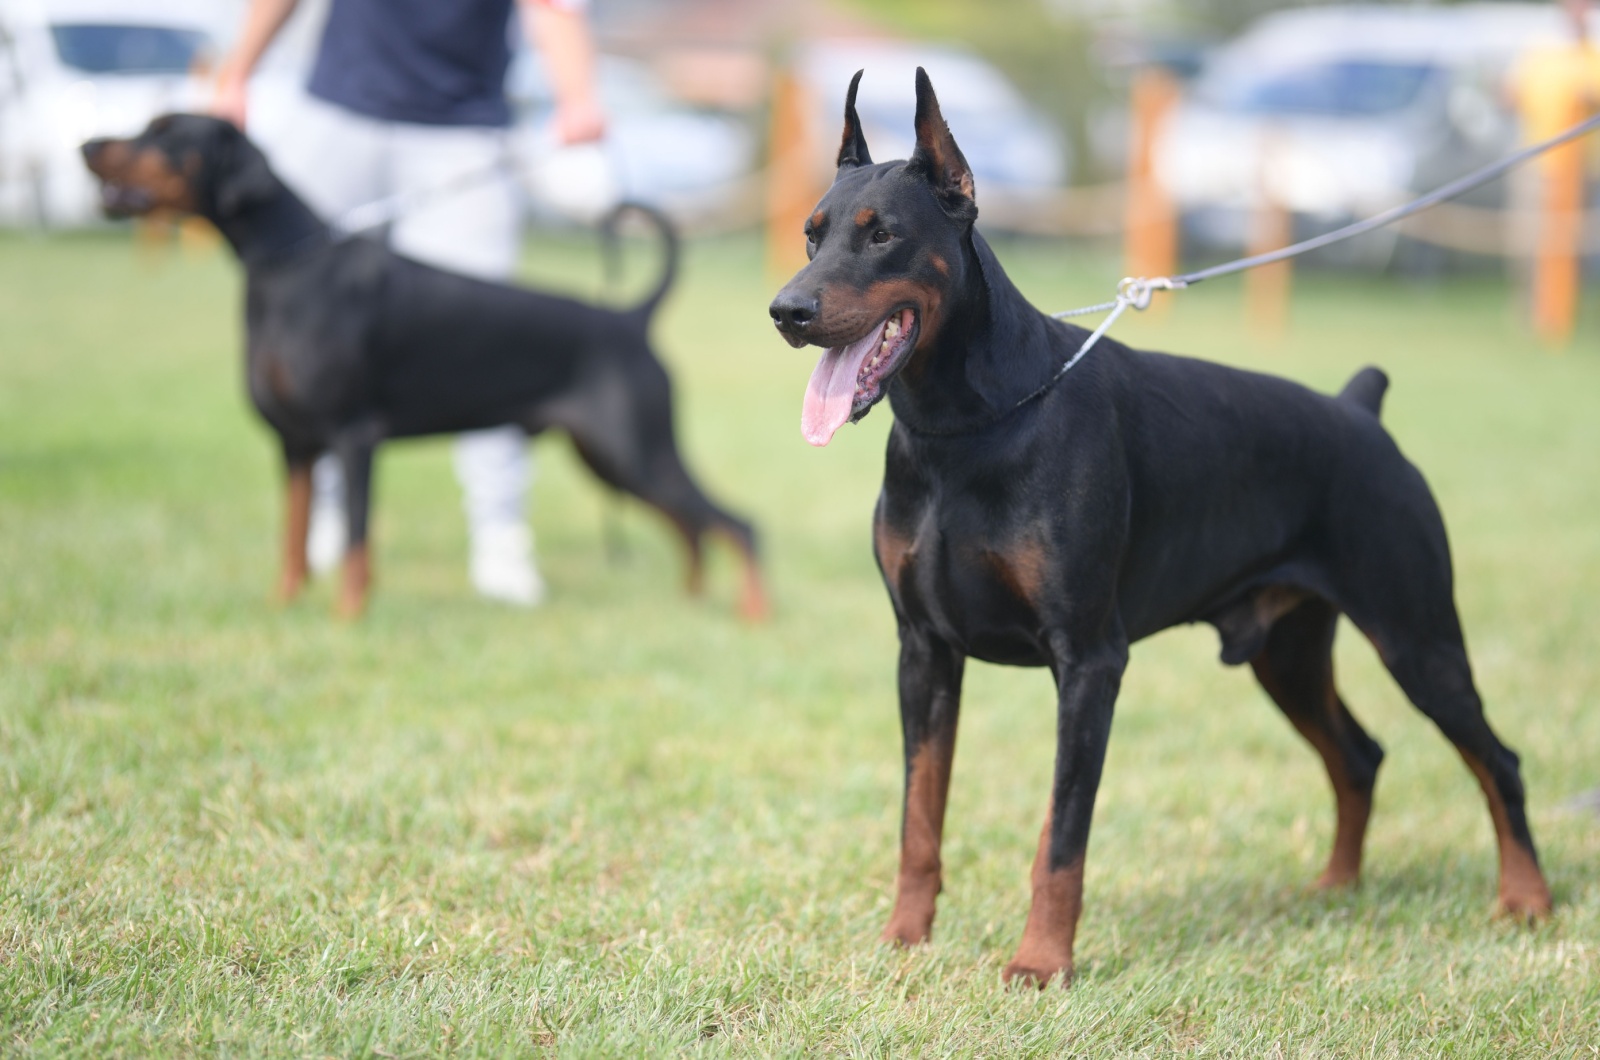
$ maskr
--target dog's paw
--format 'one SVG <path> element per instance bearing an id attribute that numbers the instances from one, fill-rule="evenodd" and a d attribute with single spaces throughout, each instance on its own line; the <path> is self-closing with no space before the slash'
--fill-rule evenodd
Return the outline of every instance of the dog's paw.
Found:
<path id="1" fill-rule="evenodd" d="M 892 918 L 879 937 L 881 942 L 899 947 L 908 948 L 927 942 L 931 939 L 932 917 L 915 917 L 896 914 Z"/>
<path id="2" fill-rule="evenodd" d="M 760 590 L 751 591 L 747 590 L 742 597 L 739 608 L 740 615 L 743 620 L 753 623 L 764 623 L 770 616 L 770 606 L 764 594 Z"/>
<path id="3" fill-rule="evenodd" d="M 303 575 L 297 575 L 286 573 L 281 576 L 273 592 L 273 600 L 278 606 L 285 607 L 293 603 L 299 597 L 305 586 L 307 578 Z"/>
<path id="4" fill-rule="evenodd" d="M 1503 893 L 1499 896 L 1496 915 L 1501 918 L 1532 925 L 1552 914 L 1552 900 L 1547 890 L 1531 889 L 1525 892 Z"/>
<path id="5" fill-rule="evenodd" d="M 1311 885 L 1311 890 L 1319 892 L 1334 891 L 1354 889 L 1359 883 L 1359 872 L 1345 869 L 1336 869 L 1330 865 Z"/>
<path id="6" fill-rule="evenodd" d="M 1056 959 L 1040 956 L 1026 956 L 1020 954 L 1007 964 L 1002 972 L 1002 981 L 1012 988 L 1025 988 L 1030 986 L 1043 990 L 1054 978 L 1064 990 L 1071 985 L 1075 970 L 1070 959 Z"/>

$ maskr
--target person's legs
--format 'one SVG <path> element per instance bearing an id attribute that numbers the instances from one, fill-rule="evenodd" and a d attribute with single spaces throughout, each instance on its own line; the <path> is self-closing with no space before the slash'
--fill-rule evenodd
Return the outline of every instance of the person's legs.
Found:
<path id="1" fill-rule="evenodd" d="M 388 139 L 385 124 L 300 92 L 260 123 L 252 122 L 249 134 L 267 155 L 271 168 L 324 220 L 334 222 L 347 211 L 391 193 Z M 339 461 L 329 452 L 318 457 L 313 468 L 313 495 L 307 539 L 307 557 L 310 568 L 321 575 L 335 568 L 346 551 L 347 535 L 344 507 L 344 480 Z"/>
<path id="2" fill-rule="evenodd" d="M 484 172 L 507 160 L 504 132 L 498 129 L 394 125 L 395 183 L 400 192 L 439 189 L 466 173 L 475 177 L 466 185 L 420 202 L 396 222 L 390 235 L 395 252 L 438 267 L 494 281 L 508 281 L 513 274 L 520 248 L 521 202 L 510 168 L 494 176 Z M 472 540 L 470 567 L 473 584 L 482 595 L 526 606 L 538 603 L 544 588 L 532 560 L 532 538 L 525 518 L 527 486 L 532 472 L 525 437 L 516 425 L 462 434 L 456 445 L 455 463 Z"/>

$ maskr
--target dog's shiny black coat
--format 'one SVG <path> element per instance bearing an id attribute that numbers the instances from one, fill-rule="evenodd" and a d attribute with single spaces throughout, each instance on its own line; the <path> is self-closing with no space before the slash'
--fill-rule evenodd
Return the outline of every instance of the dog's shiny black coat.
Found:
<path id="1" fill-rule="evenodd" d="M 1323 884 L 1354 883 L 1380 752 L 1334 691 L 1331 650 L 1339 613 L 1367 635 L 1406 694 L 1452 740 L 1484 786 L 1501 848 L 1501 904 L 1512 913 L 1537 916 L 1550 906 L 1526 820 L 1518 759 L 1492 732 L 1480 708 L 1453 599 L 1452 566 L 1443 521 L 1422 475 L 1406 460 L 1377 418 L 1385 376 L 1366 368 L 1335 398 L 1285 380 L 1189 359 L 1133 350 L 1109 338 L 1037 400 L 1024 402 L 1079 348 L 1086 332 L 1036 311 L 1018 292 L 973 224 L 977 211 L 970 173 L 919 71 L 916 151 L 908 162 L 872 163 L 849 97 L 837 178 L 806 226 L 812 261 L 774 298 L 773 320 L 790 343 L 838 347 L 855 341 L 887 313 L 909 305 L 919 318 L 916 346 L 884 389 L 895 415 L 874 522 L 875 552 L 896 614 L 901 642 L 899 683 L 907 772 L 899 894 L 885 937 L 910 944 L 928 936 L 941 875 L 938 852 L 965 658 L 1051 669 L 1058 692 L 1058 746 L 1028 925 L 1006 978 L 1069 977 L 1090 820 L 1129 644 L 1178 623 L 1211 622 L 1221 632 L 1226 663 L 1251 662 L 1265 689 L 1323 757 L 1337 796 L 1340 826 Z M 877 397 L 859 392 L 853 418 L 864 416 Z"/>
<path id="2" fill-rule="evenodd" d="M 84 147 L 85 158 L 104 183 L 108 209 L 121 214 L 169 208 L 203 215 L 223 233 L 246 268 L 247 377 L 251 401 L 279 436 L 292 475 L 329 449 L 345 464 L 351 546 L 366 540 L 372 455 L 380 441 L 516 423 L 533 433 L 553 426 L 566 430 L 595 474 L 664 512 L 685 536 L 697 571 L 701 536 L 708 531 L 724 531 L 744 553 L 753 580 L 755 539 L 749 524 L 711 503 L 686 472 L 675 444 L 669 378 L 647 342 L 651 315 L 671 285 L 678 244 L 665 220 L 652 214 L 667 240 L 667 265 L 653 293 L 631 310 L 615 311 L 544 293 L 470 278 L 407 259 L 366 238 L 339 239 L 270 169 L 261 153 L 232 125 L 206 116 L 174 115 L 158 119 L 133 141 L 95 141 Z"/>

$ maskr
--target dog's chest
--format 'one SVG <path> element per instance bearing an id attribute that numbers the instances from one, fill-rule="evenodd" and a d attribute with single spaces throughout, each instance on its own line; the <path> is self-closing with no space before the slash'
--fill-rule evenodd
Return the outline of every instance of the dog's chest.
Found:
<path id="1" fill-rule="evenodd" d="M 887 487 L 874 522 L 874 547 L 878 562 L 898 615 L 905 621 L 935 629 L 941 638 L 960 646 L 967 654 L 997 663 L 1042 664 L 1043 613 L 1055 596 L 1054 555 L 1043 527 L 1010 517 L 997 519 L 971 498 L 940 499 L 931 494 L 898 493 Z"/>

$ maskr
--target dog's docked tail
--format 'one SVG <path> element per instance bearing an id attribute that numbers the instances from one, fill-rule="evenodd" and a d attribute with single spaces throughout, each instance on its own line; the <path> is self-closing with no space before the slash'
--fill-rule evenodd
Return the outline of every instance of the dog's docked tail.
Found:
<path id="1" fill-rule="evenodd" d="M 628 213 L 636 214 L 648 220 L 657 230 L 662 239 L 663 262 L 661 275 L 653 290 L 629 312 L 648 320 L 671 287 L 675 279 L 680 253 L 680 240 L 675 226 L 662 212 L 651 206 L 638 202 L 624 201 L 611 210 L 600 222 L 600 231 L 605 257 L 605 268 L 608 282 L 615 282 L 619 274 L 618 232 L 621 221 Z"/>
<path id="2" fill-rule="evenodd" d="M 1364 409 L 1375 416 L 1380 415 L 1382 401 L 1390 381 L 1383 371 L 1373 366 L 1368 366 L 1357 372 L 1347 383 L 1338 396 L 1340 400 L 1347 401 Z"/>

